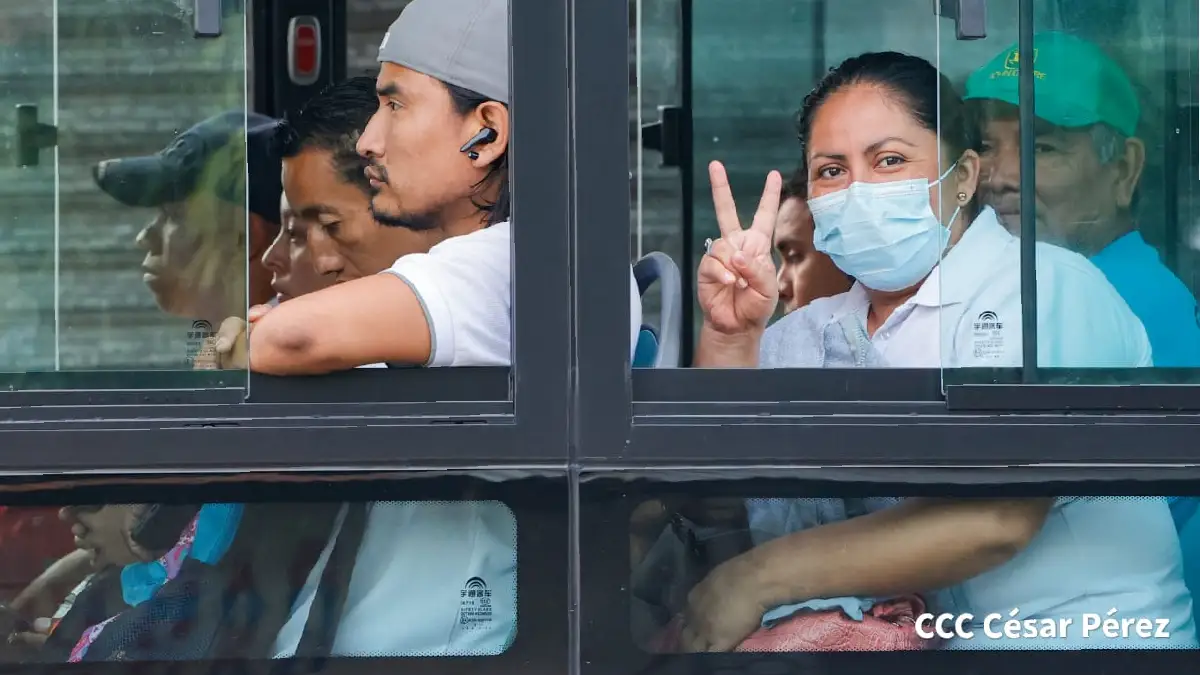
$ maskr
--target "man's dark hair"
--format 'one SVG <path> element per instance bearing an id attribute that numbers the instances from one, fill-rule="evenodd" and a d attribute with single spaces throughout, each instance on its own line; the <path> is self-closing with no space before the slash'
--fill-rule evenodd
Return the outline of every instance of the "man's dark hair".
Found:
<path id="1" fill-rule="evenodd" d="M 808 181 L 806 165 L 800 164 L 784 181 L 781 191 L 780 204 L 790 199 L 795 198 L 802 200 L 807 200 L 807 185 Z"/>
<path id="2" fill-rule="evenodd" d="M 481 211 L 488 214 L 487 227 L 492 225 L 509 220 L 511 216 L 511 204 L 509 182 L 507 149 L 490 165 L 488 174 L 474 187 L 481 190 L 495 182 L 498 187 L 498 193 L 495 202 L 481 201 L 473 202 Z M 483 104 L 493 99 L 465 88 L 445 82 L 453 106 L 458 113 L 465 116 Z"/>
<path id="3" fill-rule="evenodd" d="M 330 152 L 333 167 L 343 181 L 360 188 L 365 194 L 372 194 L 369 182 L 364 172 L 369 162 L 357 153 L 356 144 L 367 124 L 379 107 L 375 79 L 370 77 L 355 77 L 326 87 L 297 110 L 288 112 L 279 126 L 276 138 L 280 155 L 285 158 L 295 157 L 306 149 L 317 149 Z"/>

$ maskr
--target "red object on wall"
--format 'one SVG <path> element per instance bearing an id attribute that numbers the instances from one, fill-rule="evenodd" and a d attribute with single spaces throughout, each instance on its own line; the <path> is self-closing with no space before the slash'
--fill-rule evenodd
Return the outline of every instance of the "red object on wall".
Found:
<path id="1" fill-rule="evenodd" d="M 0 597 L 7 601 L 11 599 L 56 560 L 75 550 L 74 540 L 69 524 L 59 519 L 57 507 L 24 507 L 0 506 Z"/>
<path id="2" fill-rule="evenodd" d="M 318 65 L 319 36 L 316 27 L 309 25 L 298 25 L 295 29 L 295 47 L 293 55 L 295 72 L 299 75 L 308 76 L 314 75 Z"/>

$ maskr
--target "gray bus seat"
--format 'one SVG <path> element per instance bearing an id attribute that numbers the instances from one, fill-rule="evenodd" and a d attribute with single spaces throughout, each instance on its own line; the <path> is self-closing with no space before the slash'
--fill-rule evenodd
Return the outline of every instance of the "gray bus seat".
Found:
<path id="1" fill-rule="evenodd" d="M 682 290 L 679 270 L 673 260 L 663 252 L 650 252 L 636 262 L 633 267 L 634 275 L 638 285 L 639 294 L 644 298 L 651 286 L 657 282 L 660 301 L 660 321 L 657 327 L 643 322 L 633 362 L 633 367 L 652 368 L 672 368 L 680 366 L 680 342 L 682 330 Z"/>

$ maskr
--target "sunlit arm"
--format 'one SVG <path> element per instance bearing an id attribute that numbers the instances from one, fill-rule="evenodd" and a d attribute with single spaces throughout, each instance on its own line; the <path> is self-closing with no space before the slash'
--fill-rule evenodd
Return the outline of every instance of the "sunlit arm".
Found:
<path id="1" fill-rule="evenodd" d="M 766 608 L 816 598 L 855 596 L 884 597 L 950 587 L 1005 563 L 1024 550 L 1041 529 L 1054 502 L 1052 498 L 1010 500 L 909 499 L 892 508 L 841 522 L 809 529 L 775 539 L 744 554 L 752 558 L 745 567 L 755 571 L 754 591 Z"/>
<path id="2" fill-rule="evenodd" d="M 254 324 L 249 339 L 250 367 L 252 371 L 275 375 L 312 375 L 351 369 L 362 365 L 382 362 L 421 366 L 429 360 L 431 349 L 430 329 L 419 300 L 406 282 L 392 275 L 382 274 L 351 281 L 293 299 L 272 310 Z"/>

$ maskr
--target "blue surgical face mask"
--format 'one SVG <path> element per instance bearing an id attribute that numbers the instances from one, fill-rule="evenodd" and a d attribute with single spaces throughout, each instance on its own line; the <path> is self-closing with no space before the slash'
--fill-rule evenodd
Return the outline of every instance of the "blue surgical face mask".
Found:
<path id="1" fill-rule="evenodd" d="M 921 179 L 876 183 L 854 182 L 849 188 L 807 201 L 814 219 L 814 245 L 817 250 L 827 254 L 838 267 L 868 288 L 881 291 L 899 291 L 916 285 L 934 269 L 947 247 L 950 234 L 949 229 L 939 221 L 931 209 L 929 190 L 940 183 L 956 167 L 957 161 L 934 183 Z M 956 209 L 948 222 L 953 223 L 960 209 Z"/>

